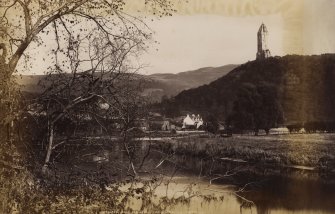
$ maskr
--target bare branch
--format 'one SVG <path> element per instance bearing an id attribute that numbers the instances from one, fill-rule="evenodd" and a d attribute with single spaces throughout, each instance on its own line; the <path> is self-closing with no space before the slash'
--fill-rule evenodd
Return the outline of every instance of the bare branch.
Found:
<path id="1" fill-rule="evenodd" d="M 5 44 L 4 43 L 0 43 L 0 50 L 2 50 L 1 58 L 0 59 L 1 59 L 0 62 L 3 61 L 5 64 L 5 60 L 7 56 L 7 49 Z"/>
<path id="2" fill-rule="evenodd" d="M 23 9 L 25 17 L 24 16 L 25 21 L 26 37 L 29 37 L 31 33 L 32 25 L 32 19 L 31 17 L 29 7 L 28 9 L 29 3 L 25 3 L 20 0 L 18 0 L 19 3 Z"/>

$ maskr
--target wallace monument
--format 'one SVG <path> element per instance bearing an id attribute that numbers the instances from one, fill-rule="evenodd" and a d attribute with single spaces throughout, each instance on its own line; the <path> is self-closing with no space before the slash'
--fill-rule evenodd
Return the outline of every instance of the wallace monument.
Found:
<path id="1" fill-rule="evenodd" d="M 267 46 L 267 41 L 268 31 L 266 26 L 265 26 L 263 22 L 259 29 L 257 35 L 257 40 L 258 50 L 256 55 L 256 59 L 258 60 L 265 59 L 271 56 L 271 54 Z"/>

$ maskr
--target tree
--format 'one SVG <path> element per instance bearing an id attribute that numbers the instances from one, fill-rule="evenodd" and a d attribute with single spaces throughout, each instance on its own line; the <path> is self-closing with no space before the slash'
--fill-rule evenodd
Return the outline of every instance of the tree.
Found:
<path id="1" fill-rule="evenodd" d="M 207 117 L 206 115 L 205 121 L 207 121 L 206 123 L 205 130 L 213 134 L 217 134 L 219 130 L 220 125 L 218 119 L 216 115 L 210 114 Z"/>
<path id="2" fill-rule="evenodd" d="M 138 106 L 140 106 L 139 97 L 140 90 L 138 84 L 140 82 L 135 74 L 142 66 L 136 67 L 129 64 L 130 58 L 137 54 L 142 49 L 147 37 L 142 35 L 137 32 L 124 31 L 112 42 L 105 34 L 92 31 L 87 34 L 76 35 L 79 39 L 75 42 L 70 39 L 64 48 L 68 51 L 64 54 L 60 53 L 56 53 L 57 57 L 62 58 L 62 64 L 56 62 L 56 66 L 48 72 L 47 78 L 43 79 L 40 84 L 46 89 L 37 100 L 37 104 L 42 107 L 41 113 L 47 115 L 48 139 L 48 145 L 42 172 L 45 172 L 49 163 L 53 149 L 59 145 L 55 143 L 55 136 L 59 127 L 64 123 L 64 119 L 77 123 L 88 120 L 92 123 L 98 123 L 103 129 L 107 130 L 101 121 L 110 118 L 117 118 L 122 125 L 122 132 L 127 133 L 133 124 L 136 118 Z M 86 68 L 89 64 L 90 69 L 84 71 L 79 68 L 83 67 Z M 59 50 L 63 46 L 59 43 Z"/>
<path id="3" fill-rule="evenodd" d="M 255 106 L 254 101 L 255 103 L 256 88 L 254 85 L 250 84 L 245 84 L 239 89 L 236 100 L 234 102 L 233 107 L 233 111 L 230 115 L 227 122 L 228 124 L 233 126 L 235 130 L 243 131 L 244 130 L 249 129 L 253 129 L 254 125 L 254 120 L 253 113 Z"/>
<path id="4" fill-rule="evenodd" d="M 176 102 L 174 98 L 168 98 L 167 95 L 163 95 L 161 100 L 160 107 L 161 105 L 161 110 L 164 116 L 167 117 L 175 117 L 180 115 L 179 105 Z"/>
<path id="5" fill-rule="evenodd" d="M 135 57 L 139 50 L 145 48 L 145 41 L 151 37 L 151 33 L 144 22 L 137 17 L 131 15 L 124 9 L 127 3 L 123 0 L 48 0 L 44 1 L 34 0 L 3 0 L 0 6 L 0 75 L 1 79 L 0 90 L 1 100 L 0 104 L 1 116 L 0 120 L 8 126 L 15 118 L 15 100 L 19 99 L 15 84 L 15 72 L 20 61 L 32 60 L 26 53 L 29 47 L 33 44 L 43 45 L 44 40 L 53 40 L 55 46 L 50 53 L 52 60 L 48 76 L 53 79 L 50 83 L 54 85 L 45 86 L 48 90 L 41 99 L 46 103 L 49 120 L 49 147 L 45 162 L 47 163 L 50 157 L 50 152 L 54 146 L 53 143 L 54 125 L 62 118 L 78 107 L 83 108 L 100 96 L 100 100 L 106 99 L 100 94 L 103 88 L 114 88 L 112 84 L 107 86 L 106 76 L 110 75 L 111 80 L 117 79 L 119 71 L 125 68 L 126 57 L 131 53 Z M 143 4 L 148 5 L 149 11 L 158 16 L 169 15 L 174 11 L 169 0 L 145 0 Z M 97 70 L 103 70 L 99 75 Z M 82 45 L 89 41 L 89 45 Z M 26 63 L 24 68 L 29 69 Z M 91 69 L 85 69 L 89 65 Z M 84 52 L 83 47 L 87 48 Z"/>
<path id="6" fill-rule="evenodd" d="M 264 129 L 267 135 L 269 133 L 269 129 L 278 126 L 283 120 L 283 114 L 281 106 L 279 102 L 278 91 L 276 87 L 272 85 L 265 83 L 261 83 L 257 85 L 258 86 L 248 83 L 242 85 L 239 91 L 236 99 L 234 103 L 233 111 L 229 119 L 229 123 L 234 126 L 235 129 L 242 130 L 250 129 L 254 130 L 256 136 L 258 135 L 259 129 Z"/>
<path id="7" fill-rule="evenodd" d="M 73 35 L 77 32 L 82 32 L 93 31 L 103 33 L 110 42 L 106 45 L 112 45 L 119 37 L 121 32 L 125 30 L 128 32 L 135 32 L 143 36 L 148 37 L 149 35 L 142 30 L 145 25 L 139 18 L 126 13 L 125 9 L 126 1 L 122 0 L 49 0 L 42 1 L 37 0 L 2 0 L 0 7 L 0 75 L 1 79 L 0 90 L 0 96 L 2 100 L 0 110 L 6 114 L 13 115 L 14 102 L 12 97 L 16 96 L 13 84 L 15 83 L 13 74 L 15 73 L 18 63 L 23 57 L 27 61 L 30 57 L 26 53 L 28 47 L 33 43 L 43 45 L 43 39 L 54 40 L 58 47 L 53 51 L 55 54 L 54 60 L 57 61 L 62 59 L 56 54 L 61 52 L 65 53 L 69 51 L 61 48 L 60 46 L 65 43 L 70 43 L 74 44 L 83 38 Z M 151 12 L 160 16 L 169 15 L 173 12 L 172 6 L 170 0 L 145 0 L 143 4 L 148 5 Z M 13 119 L 13 117 L 7 117 L 7 119 Z"/>

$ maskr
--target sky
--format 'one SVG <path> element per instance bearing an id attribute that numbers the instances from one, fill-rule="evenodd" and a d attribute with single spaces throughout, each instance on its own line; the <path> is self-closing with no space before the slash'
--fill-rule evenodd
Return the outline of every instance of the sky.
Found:
<path id="1" fill-rule="evenodd" d="M 269 32 L 268 43 L 272 56 L 280 56 L 291 54 L 310 55 L 328 53 L 335 53 L 335 0 L 329 0 L 206 0 L 191 0 L 186 4 L 176 4 L 179 10 L 177 15 L 170 17 L 166 17 L 149 25 L 156 33 L 155 37 L 160 43 L 157 51 L 153 46 L 143 58 L 150 66 L 145 69 L 145 74 L 158 73 L 176 73 L 206 67 L 215 67 L 230 64 L 241 64 L 255 59 L 257 48 L 257 32 L 261 23 L 265 24 Z"/>
<path id="2" fill-rule="evenodd" d="M 272 55 L 283 55 L 283 45 L 282 40 L 283 36 L 282 17 L 278 15 L 247 17 L 228 17 L 216 15 L 177 15 L 172 17 L 167 17 L 149 24 L 150 28 L 155 31 L 154 37 L 160 43 L 151 47 L 148 52 L 143 57 L 143 61 L 150 66 L 145 68 L 145 72 L 149 74 L 154 73 L 175 73 L 197 69 L 203 67 L 213 67 L 222 66 L 228 64 L 240 64 L 255 59 L 257 50 L 257 32 L 263 21 L 269 30 L 268 45 Z"/>
<path id="3" fill-rule="evenodd" d="M 335 1 L 331 0 L 204 0 L 191 0 L 187 1 L 173 0 L 178 11 L 171 17 L 164 17 L 158 20 L 148 21 L 148 25 L 155 33 L 153 38 L 159 43 L 154 43 L 139 59 L 140 63 L 147 66 L 140 72 L 144 74 L 163 73 L 175 73 L 192 70 L 204 67 L 215 67 L 230 64 L 241 64 L 255 59 L 257 48 L 257 31 L 263 22 L 269 30 L 268 46 L 273 56 L 282 56 L 288 54 L 301 54 L 306 55 L 328 53 L 335 53 Z M 30 73 L 41 74 L 45 71 L 50 62 L 42 60 L 54 40 L 50 39 L 45 41 L 46 47 L 30 45 L 29 50 L 29 55 L 36 60 L 31 63 L 32 69 L 24 72 L 22 68 L 20 73 L 26 74 Z M 129 6 L 126 10 L 131 13 L 140 8 L 138 1 L 130 1 Z"/>

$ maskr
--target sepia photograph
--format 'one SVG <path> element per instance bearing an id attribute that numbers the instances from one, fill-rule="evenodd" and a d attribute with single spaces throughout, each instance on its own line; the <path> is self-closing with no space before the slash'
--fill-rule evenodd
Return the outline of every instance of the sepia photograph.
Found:
<path id="1" fill-rule="evenodd" d="M 0 0 L 0 213 L 9 214 L 16 213 L 147 214 L 335 214 L 335 1 L 331 0 Z"/>

